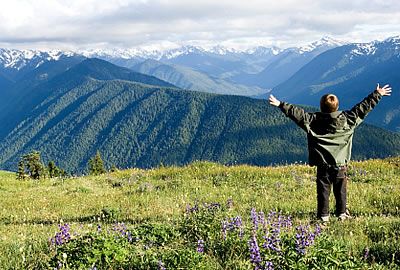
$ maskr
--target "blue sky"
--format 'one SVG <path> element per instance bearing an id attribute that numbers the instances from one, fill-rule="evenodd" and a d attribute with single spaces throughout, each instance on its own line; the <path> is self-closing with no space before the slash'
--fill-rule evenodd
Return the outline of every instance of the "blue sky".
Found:
<path id="1" fill-rule="evenodd" d="M 129 48 L 134 47 L 167 48 L 182 45 L 196 45 L 205 46 L 220 45 L 239 48 L 252 47 L 257 45 L 286 47 L 304 44 L 328 36 L 344 41 L 367 42 L 373 40 L 381 40 L 390 36 L 400 35 L 400 0 L 328 0 L 324 1 L 308 0 L 281 0 L 277 1 L 257 0 L 202 0 L 198 1 L 184 0 L 109 0 L 105 1 L 85 0 L 0 0 L 0 47 L 18 48 L 47 49 Z"/>

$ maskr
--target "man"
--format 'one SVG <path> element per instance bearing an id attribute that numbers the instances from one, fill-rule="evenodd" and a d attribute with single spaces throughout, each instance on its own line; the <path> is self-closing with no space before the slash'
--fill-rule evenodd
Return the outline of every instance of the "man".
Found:
<path id="1" fill-rule="evenodd" d="M 274 106 L 279 107 L 284 114 L 292 120 L 307 133 L 309 160 L 309 166 L 317 166 L 317 218 L 325 222 L 329 222 L 329 197 L 332 184 L 336 203 L 336 215 L 341 221 L 349 217 L 346 210 L 347 192 L 347 165 L 350 160 L 353 134 L 356 127 L 359 126 L 366 116 L 377 104 L 383 96 L 390 96 L 391 92 L 391 88 L 388 84 L 381 88 L 378 83 L 376 90 L 349 111 L 338 111 L 339 101 L 337 97 L 332 94 L 328 94 L 321 97 L 320 104 L 321 112 L 309 113 L 300 108 L 288 103 L 280 101 L 270 94 L 269 103 Z"/>

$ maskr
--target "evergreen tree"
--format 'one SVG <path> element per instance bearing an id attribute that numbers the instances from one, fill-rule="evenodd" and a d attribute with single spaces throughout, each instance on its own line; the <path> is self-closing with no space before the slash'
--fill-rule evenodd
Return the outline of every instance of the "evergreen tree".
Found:
<path id="1" fill-rule="evenodd" d="M 44 166 L 41 161 L 40 152 L 36 151 L 32 151 L 32 152 L 27 154 L 23 156 L 23 160 L 29 174 L 31 178 L 37 180 L 44 177 L 45 175 L 45 171 Z"/>
<path id="2" fill-rule="evenodd" d="M 104 167 L 104 163 L 101 157 L 101 155 L 99 151 L 97 151 L 95 156 L 90 159 L 89 162 L 88 166 L 89 168 L 89 174 L 92 175 L 99 175 L 105 173 L 106 171 Z"/>
<path id="3" fill-rule="evenodd" d="M 17 179 L 20 180 L 24 180 L 25 178 L 25 166 L 24 161 L 22 158 L 18 163 Z"/>
<path id="4" fill-rule="evenodd" d="M 49 175 L 50 178 L 65 176 L 65 171 L 56 166 L 55 162 L 53 161 L 49 161 L 47 168 Z"/>
<path id="5" fill-rule="evenodd" d="M 114 163 L 111 167 L 110 172 L 114 172 L 118 171 L 118 169 Z"/>

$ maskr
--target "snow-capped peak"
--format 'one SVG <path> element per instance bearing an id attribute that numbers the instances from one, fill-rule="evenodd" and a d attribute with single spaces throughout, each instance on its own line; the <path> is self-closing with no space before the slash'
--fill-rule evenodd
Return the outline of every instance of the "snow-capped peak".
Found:
<path id="1" fill-rule="evenodd" d="M 76 54 L 72 52 L 66 52 L 58 50 L 43 51 L 33 50 L 27 50 L 5 49 L 0 49 L 0 66 L 7 68 L 19 70 L 26 66 L 28 63 L 32 64 L 36 67 L 40 66 L 40 65 L 46 61 L 50 61 L 52 60 L 56 61 L 63 57 L 70 57 Z"/>
<path id="2" fill-rule="evenodd" d="M 297 48 L 297 51 L 302 54 L 305 53 L 314 51 L 314 50 L 322 48 L 323 49 L 328 49 L 344 45 L 344 43 L 333 38 L 328 36 L 325 36 L 319 40 Z"/>
<path id="3" fill-rule="evenodd" d="M 198 46 L 187 45 L 174 49 L 168 50 L 163 52 L 159 60 L 162 58 L 170 59 L 175 58 L 181 55 L 185 55 L 193 53 L 197 53 L 199 54 L 204 53 L 207 51 L 203 48 Z"/>
<path id="4" fill-rule="evenodd" d="M 396 36 L 390 37 L 384 40 L 384 42 L 388 43 L 392 43 L 395 44 L 400 45 L 400 35 Z"/>
<path id="5" fill-rule="evenodd" d="M 132 48 L 126 49 L 118 48 L 116 49 L 97 49 L 81 50 L 76 53 L 78 53 L 86 57 L 90 57 L 111 58 L 120 58 L 124 59 L 139 58 L 150 58 L 155 59 L 159 57 L 160 57 L 161 52 L 157 50 L 147 50 L 139 48 Z"/>
<path id="6" fill-rule="evenodd" d="M 263 55 L 277 55 L 282 52 L 282 49 L 279 48 L 275 46 L 269 47 L 260 46 L 256 47 L 250 48 L 245 51 L 246 54 Z"/>

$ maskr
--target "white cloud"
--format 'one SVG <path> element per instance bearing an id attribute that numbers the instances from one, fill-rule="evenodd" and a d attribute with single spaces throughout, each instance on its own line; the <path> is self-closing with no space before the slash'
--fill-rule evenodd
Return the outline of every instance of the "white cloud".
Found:
<path id="1" fill-rule="evenodd" d="M 283 0 L 277 1 L 255 0 L 204 0 L 200 1 L 178 0 L 48 0 L 0 0 L 0 45 L 11 47 L 52 47 L 64 48 L 104 46 L 109 47 L 128 47 L 155 44 L 225 44 L 245 46 L 261 44 L 288 46 L 311 41 L 327 35 L 345 39 L 355 39 L 359 41 L 367 41 L 384 38 L 391 35 L 398 35 L 395 30 L 400 28 L 400 1 L 394 0 L 327 0 L 323 1 L 307 0 Z"/>

